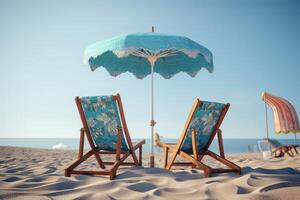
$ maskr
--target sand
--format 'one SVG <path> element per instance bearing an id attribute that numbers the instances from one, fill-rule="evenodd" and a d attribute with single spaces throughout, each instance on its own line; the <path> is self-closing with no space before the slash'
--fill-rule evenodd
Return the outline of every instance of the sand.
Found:
<path id="1" fill-rule="evenodd" d="M 271 199 L 300 199 L 300 155 L 292 158 L 287 156 L 282 158 L 272 158 L 265 161 L 259 153 L 235 154 L 228 154 L 226 157 L 242 167 L 242 175 L 230 174 L 223 174 L 215 175 L 210 178 L 203 178 L 203 174 L 201 170 L 189 168 L 180 168 L 170 171 L 161 168 L 163 163 L 162 152 L 156 154 L 156 164 L 157 168 L 146 168 L 149 164 L 149 155 L 144 155 L 144 167 L 123 167 L 119 170 L 116 179 L 112 181 L 104 176 L 73 175 L 69 178 L 64 177 L 64 169 L 70 162 L 76 158 L 77 151 L 67 150 L 52 150 L 14 147 L 0 147 L 0 199 L 115 199 L 191 199 L 262 199 L 266 200 Z M 96 164 L 92 159 L 85 163 L 82 167 L 96 168 Z M 211 160 L 206 159 L 206 163 L 215 166 L 219 165 Z"/>

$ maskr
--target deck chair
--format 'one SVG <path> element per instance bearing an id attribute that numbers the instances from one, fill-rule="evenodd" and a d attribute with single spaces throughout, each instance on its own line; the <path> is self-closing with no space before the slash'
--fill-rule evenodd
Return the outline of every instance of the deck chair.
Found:
<path id="1" fill-rule="evenodd" d="M 272 147 L 271 155 L 275 157 L 280 157 L 286 155 L 284 154 L 288 154 L 290 157 L 294 157 L 295 153 L 294 155 L 293 149 L 298 156 L 299 154 L 296 148 L 300 145 L 291 145 L 293 144 L 285 145 L 281 144 L 278 140 L 275 139 L 265 138 L 263 140 L 267 141 Z"/>
<path id="2" fill-rule="evenodd" d="M 157 145 L 165 148 L 165 163 L 164 167 L 170 170 L 172 166 L 190 166 L 199 168 L 204 170 L 204 177 L 210 177 L 214 173 L 233 172 L 241 174 L 241 170 L 239 166 L 227 160 L 225 157 L 221 132 L 219 128 L 228 109 L 230 105 L 218 103 L 203 101 L 196 99 L 192 107 L 192 109 L 188 117 L 181 135 L 177 143 L 164 143 L 157 139 L 159 141 L 156 141 Z M 205 155 L 207 155 L 213 158 L 227 166 L 228 168 L 215 169 L 208 166 L 203 163 L 202 160 Z M 208 149 L 217 133 L 218 139 L 220 155 L 216 154 Z M 178 154 L 185 159 L 190 162 L 174 162 Z M 168 159 L 169 153 L 172 152 L 171 159 Z"/>
<path id="3" fill-rule="evenodd" d="M 68 167 L 65 170 L 65 176 L 69 178 L 71 174 L 109 175 L 110 179 L 112 179 L 116 176 L 117 170 L 120 165 L 134 166 L 138 166 L 142 165 L 142 145 L 145 144 L 145 140 L 143 140 L 134 145 L 131 140 L 125 119 L 120 95 L 118 94 L 114 96 L 98 96 L 75 98 L 76 104 L 79 112 L 83 127 L 80 131 L 80 142 L 79 146 L 78 159 Z M 86 160 L 93 155 L 101 169 L 105 169 L 109 165 L 113 165 L 109 170 L 90 171 L 80 170 L 74 170 L 78 165 Z M 115 162 L 104 162 L 101 157 L 102 154 L 110 154 L 115 155 Z M 91 148 L 87 153 L 83 154 L 84 142 L 84 135 L 85 135 Z M 124 162 L 131 155 L 134 162 Z M 139 158 L 138 160 L 135 151 L 139 148 Z"/>

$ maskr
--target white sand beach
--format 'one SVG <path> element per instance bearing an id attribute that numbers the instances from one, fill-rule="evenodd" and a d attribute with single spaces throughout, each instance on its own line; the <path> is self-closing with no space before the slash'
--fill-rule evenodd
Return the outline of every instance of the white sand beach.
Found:
<path id="1" fill-rule="evenodd" d="M 209 178 L 204 178 L 201 170 L 189 168 L 178 168 L 172 171 L 169 171 L 162 168 L 163 160 L 162 154 L 156 155 L 156 164 L 157 168 L 147 168 L 149 155 L 144 155 L 143 161 L 144 167 L 121 167 L 115 180 L 110 180 L 104 176 L 73 175 L 69 178 L 64 177 L 64 169 L 72 160 L 76 159 L 77 152 L 72 150 L 53 150 L 13 147 L 0 147 L 0 199 L 115 199 L 218 199 L 299 199 L 300 193 L 300 156 L 291 157 L 273 158 L 267 160 L 263 160 L 261 154 L 255 153 L 233 154 L 225 156 L 230 160 L 242 167 L 242 175 L 230 174 L 219 174 Z M 96 168 L 96 164 L 92 159 L 87 161 L 82 167 Z M 212 166 L 219 165 L 210 160 L 205 161 Z"/>

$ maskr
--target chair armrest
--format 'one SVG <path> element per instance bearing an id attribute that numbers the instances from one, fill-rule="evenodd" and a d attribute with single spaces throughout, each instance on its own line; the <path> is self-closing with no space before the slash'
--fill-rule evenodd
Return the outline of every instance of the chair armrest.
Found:
<path id="1" fill-rule="evenodd" d="M 171 142 L 163 142 L 159 139 L 161 138 L 157 132 L 155 135 L 155 146 L 159 147 L 163 147 L 167 148 L 168 145 L 177 145 L 177 143 Z"/>
<path id="2" fill-rule="evenodd" d="M 133 144 L 133 151 L 134 151 L 144 144 L 145 144 L 145 139 L 142 140 L 138 142 Z"/>

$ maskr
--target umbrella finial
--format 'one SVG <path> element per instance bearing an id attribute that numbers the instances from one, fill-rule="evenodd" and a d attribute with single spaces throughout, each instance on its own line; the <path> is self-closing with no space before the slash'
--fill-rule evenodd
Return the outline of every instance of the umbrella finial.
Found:
<path id="1" fill-rule="evenodd" d="M 154 32 L 154 26 L 152 26 L 152 32 Z"/>

